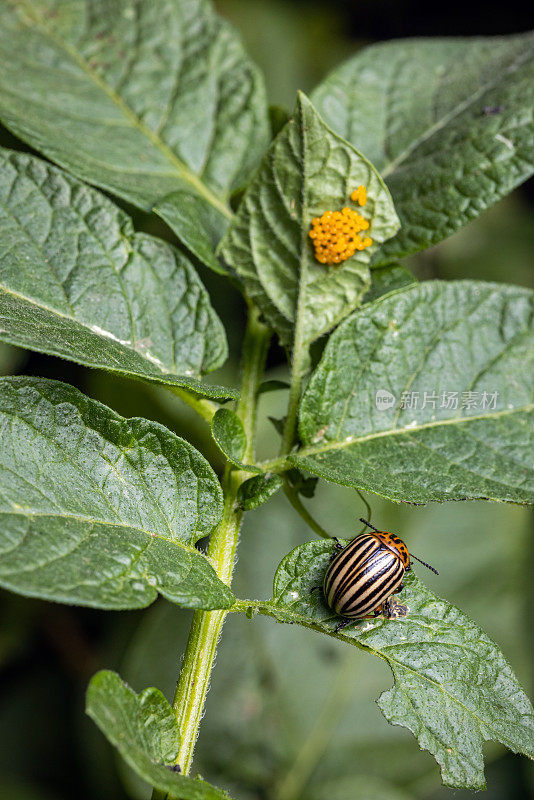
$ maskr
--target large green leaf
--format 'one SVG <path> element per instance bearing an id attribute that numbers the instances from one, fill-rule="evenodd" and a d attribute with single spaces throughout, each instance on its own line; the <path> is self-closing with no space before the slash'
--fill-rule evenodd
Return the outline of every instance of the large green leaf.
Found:
<path id="1" fill-rule="evenodd" d="M 175 191 L 154 206 L 154 210 L 174 231 L 178 232 L 181 239 L 198 259 L 215 271 L 221 274 L 227 274 L 227 271 L 215 255 L 215 250 L 225 230 L 227 221 L 213 207 L 208 205 L 203 199 L 184 191 Z"/>
<path id="2" fill-rule="evenodd" d="M 484 787 L 482 743 L 486 740 L 498 741 L 512 750 L 534 758 L 534 715 L 531 704 L 497 645 L 457 608 L 433 595 L 413 574 L 409 574 L 399 599 L 407 608 L 407 615 L 391 619 L 360 620 L 336 635 L 385 660 L 391 668 L 395 681 L 393 688 L 382 694 L 377 703 L 390 723 L 409 728 L 417 738 L 421 747 L 431 752 L 441 766 L 443 782 L 451 786 L 479 789 Z M 281 563 L 275 576 L 273 601 L 261 605 L 260 610 L 286 622 L 295 622 L 331 635 L 340 620 L 325 604 L 322 593 L 312 589 L 321 584 L 333 551 L 333 543 L 324 540 L 305 544 L 292 551 Z"/>
<path id="3" fill-rule="evenodd" d="M 531 108 L 534 101 L 534 35 L 523 34 L 517 36 L 468 39 L 419 39 L 391 42 L 367 48 L 335 70 L 312 94 L 312 100 L 327 123 L 368 157 L 381 172 L 392 194 L 402 225 L 400 233 L 377 253 L 376 264 L 435 244 L 474 218 L 532 174 L 534 163 L 534 143 Z"/>
<path id="4" fill-rule="evenodd" d="M 294 463 L 330 480 L 408 502 L 483 498 L 521 503 L 534 502 L 533 433 L 532 429 L 534 358 L 532 319 L 533 291 L 501 284 L 464 281 L 446 283 L 437 281 L 424 283 L 389 294 L 356 312 L 335 331 L 302 399 L 300 413 L 300 432 L 304 448 L 291 459 Z"/>
<path id="5" fill-rule="evenodd" d="M 198 257 L 209 259 L 210 236 L 232 215 L 226 201 L 231 190 L 239 188 L 256 164 L 268 141 L 267 109 L 262 79 L 231 27 L 214 13 L 209 0 L 114 0 L 75 0 L 66 4 L 60 0 L 8 0 L 0 7 L 0 57 L 3 67 L 0 79 L 0 119 L 18 136 L 83 179 L 107 189 L 148 211 L 165 199 L 166 208 L 176 200 L 178 207 L 173 221 L 176 232 Z M 210 219 L 210 207 L 215 213 L 214 225 L 206 230 L 194 230 L 192 223 L 200 208 L 205 208 L 205 221 Z"/>
<path id="6" fill-rule="evenodd" d="M 327 128 L 308 99 L 300 93 L 295 113 L 269 148 L 258 174 L 247 190 L 236 216 L 221 242 L 221 252 L 243 281 L 247 292 L 258 304 L 284 344 L 292 344 L 297 328 L 301 345 L 313 341 L 331 328 L 358 305 L 369 284 L 368 263 L 381 244 L 398 230 L 398 222 L 389 193 L 372 164 L 351 146 Z M 336 267 L 321 264 L 316 260 L 308 233 L 313 218 L 328 210 L 340 210 L 350 203 L 350 193 L 361 184 L 367 186 L 368 202 L 362 212 L 370 222 L 369 232 L 374 244 Z"/>
<path id="7" fill-rule="evenodd" d="M 195 379 L 219 366 L 227 356 L 226 334 L 194 269 L 187 257 L 166 243 L 149 235 L 134 233 L 131 219 L 100 193 L 38 158 L 0 149 L 0 338 L 10 343 L 64 357 L 92 367 L 98 367 L 168 385 L 184 386 L 211 396 L 235 396 L 234 390 L 200 383 Z"/>
<path id="8" fill-rule="evenodd" d="M 118 750 L 127 763 L 145 780 L 152 786 L 186 800 L 229 800 L 227 793 L 198 778 L 192 779 L 170 769 L 176 762 L 180 740 L 180 733 L 175 713 L 162 693 L 157 688 L 149 688 L 137 695 L 115 672 L 104 670 L 99 672 L 92 678 L 87 691 L 86 711 L 108 739 Z"/>
<path id="9" fill-rule="evenodd" d="M 192 608 L 223 608 L 231 606 L 234 596 L 220 580 L 206 558 L 193 546 L 198 539 L 209 534 L 222 515 L 222 492 L 210 465 L 191 445 L 158 424 L 138 418 L 125 419 L 66 384 L 35 378 L 4 378 L 0 380 L 0 514 L 2 518 L 0 584 L 18 593 L 57 601 L 109 609 L 145 607 L 160 593 L 176 604 Z"/>

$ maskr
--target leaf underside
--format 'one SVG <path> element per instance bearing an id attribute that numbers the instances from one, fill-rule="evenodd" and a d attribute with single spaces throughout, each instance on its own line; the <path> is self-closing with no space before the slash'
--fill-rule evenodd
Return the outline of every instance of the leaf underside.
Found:
<path id="1" fill-rule="evenodd" d="M 485 38 L 413 39 L 385 43 L 366 48 L 335 70 L 314 90 L 311 97 L 319 112 L 333 129 L 357 147 L 380 171 L 392 194 L 401 222 L 400 233 L 381 248 L 373 263 L 379 264 L 428 247 L 449 236 L 528 178 L 534 170 L 534 141 L 531 109 L 534 101 L 534 34 L 528 33 L 515 36 Z"/>
<path id="2" fill-rule="evenodd" d="M 222 495 L 219 483 L 208 462 L 191 445 L 158 424 L 139 418 L 125 419 L 66 384 L 37 378 L 4 378 L 0 380 L 0 513 L 2 517 L 0 585 L 19 593 L 55 601 L 107 609 L 139 608 L 149 605 L 159 593 L 176 604 L 191 608 L 229 608 L 234 598 L 203 555 L 193 546 L 198 539 L 209 534 L 222 515 Z"/>
<path id="3" fill-rule="evenodd" d="M 86 712 L 134 770 L 153 787 L 187 800 L 230 800 L 227 793 L 198 778 L 193 779 L 168 769 L 176 762 L 180 740 L 180 734 L 175 712 L 159 690 L 152 687 L 137 694 L 114 672 L 102 670 L 91 679 L 86 695 Z"/>
<path id="4" fill-rule="evenodd" d="M 195 255 L 214 266 L 212 241 L 232 215 L 226 200 L 231 192 L 240 187 L 254 168 L 268 141 L 267 107 L 263 80 L 230 25 L 215 14 L 209 0 L 153 0 L 149 3 L 127 0 L 103 4 L 96 0 L 74 0 L 68 4 L 57 0 L 6 0 L 0 11 L 0 57 L 4 67 L 0 79 L 0 118 L 16 135 L 84 180 L 104 188 L 149 212 L 162 201 L 167 213 L 161 213 Z M 205 226 L 194 228 L 198 213 L 202 214 Z M 168 206 L 177 201 L 176 215 Z"/>
<path id="5" fill-rule="evenodd" d="M 131 220 L 102 194 L 47 163 L 30 155 L 0 150 L 0 340 L 66 358 L 82 364 L 165 385 L 186 387 L 198 394 L 226 398 L 235 396 L 235 390 L 199 382 L 199 376 L 220 366 L 228 355 L 225 331 L 189 259 L 167 243 L 146 234 L 134 232 Z"/>
<path id="6" fill-rule="evenodd" d="M 441 766 L 443 782 L 447 785 L 461 788 L 480 789 L 485 787 L 482 746 L 485 739 L 500 742 L 515 752 L 534 758 L 534 712 L 513 671 L 496 645 L 459 609 L 434 595 L 410 572 L 404 579 L 405 588 L 396 598 L 407 607 L 407 616 L 390 619 L 359 620 L 337 636 L 385 660 L 391 668 L 395 681 L 393 687 L 380 696 L 378 704 L 384 715 L 393 724 L 407 727 L 416 737 L 422 749 L 428 750 Z M 314 586 L 320 586 L 333 552 L 333 543 L 326 541 L 307 542 L 284 557 L 275 575 L 273 600 L 266 604 L 269 613 L 286 622 L 295 622 L 332 635 L 340 620 L 325 603 L 322 592 L 312 591 Z"/>
<path id="7" fill-rule="evenodd" d="M 534 293 L 530 290 L 498 284 L 471 281 L 443 282 L 427 282 L 389 294 L 353 314 L 332 334 L 319 365 L 311 379 L 300 405 L 300 431 L 303 447 L 290 461 L 334 482 L 374 492 L 394 500 L 414 503 L 481 498 L 521 503 L 534 503 L 534 470 L 532 465 L 534 348 L 532 304 Z M 383 393 L 391 404 L 384 408 L 378 401 Z M 415 398 L 417 409 L 408 405 Z"/>

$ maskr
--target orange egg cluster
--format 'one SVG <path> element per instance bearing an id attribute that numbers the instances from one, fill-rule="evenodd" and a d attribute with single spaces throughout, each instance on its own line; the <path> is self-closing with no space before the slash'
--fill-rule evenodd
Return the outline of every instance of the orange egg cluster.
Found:
<path id="1" fill-rule="evenodd" d="M 309 235 L 313 242 L 316 259 L 321 263 L 332 265 L 340 263 L 353 256 L 355 252 L 363 250 L 372 244 L 372 239 L 367 236 L 362 238 L 361 233 L 369 228 L 369 222 L 359 213 L 345 206 L 341 211 L 327 211 L 321 216 L 313 219 Z M 353 201 L 363 205 L 367 202 L 366 190 L 364 186 L 360 186 L 350 195 Z"/>
<path id="2" fill-rule="evenodd" d="M 354 202 L 358 202 L 360 206 L 364 206 L 367 201 L 367 194 L 365 185 L 360 185 L 354 190 L 350 196 L 350 199 Z"/>

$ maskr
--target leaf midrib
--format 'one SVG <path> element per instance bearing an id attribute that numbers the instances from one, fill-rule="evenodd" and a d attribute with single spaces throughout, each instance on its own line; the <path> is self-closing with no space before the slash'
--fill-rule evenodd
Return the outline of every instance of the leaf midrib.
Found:
<path id="1" fill-rule="evenodd" d="M 303 164 L 302 162 L 301 213 L 300 227 L 301 232 L 299 249 L 300 253 L 298 287 L 293 344 L 293 362 L 298 371 L 302 371 L 301 361 L 305 354 L 305 348 L 303 326 L 303 318 L 304 312 L 307 269 L 307 234 L 303 224 L 308 215 L 308 185 L 307 130 L 304 117 L 305 111 L 301 100 L 299 100 L 300 110 L 300 133 L 302 142 Z"/>
<path id="2" fill-rule="evenodd" d="M 532 56 L 531 52 L 527 50 L 525 53 L 520 55 L 506 70 L 502 71 L 496 70 L 497 75 L 496 80 L 487 82 L 453 109 L 439 119 L 418 137 L 411 142 L 405 149 L 382 170 L 381 174 L 384 179 L 393 173 L 397 167 L 401 164 L 422 144 L 443 128 L 452 120 L 458 116 L 487 92 L 493 89 L 509 74 L 515 71 L 529 61 Z"/>
<path id="3" fill-rule="evenodd" d="M 60 317 L 65 320 L 70 324 L 83 328 L 89 332 L 90 336 L 101 342 L 112 342 L 133 354 L 134 353 L 148 365 L 157 367 L 162 377 L 173 376 L 193 379 L 193 376 L 180 375 L 179 373 L 174 373 L 166 369 L 162 369 L 156 364 L 143 356 L 143 353 L 126 343 L 126 340 L 120 340 L 110 331 L 101 330 L 105 331 L 108 335 L 96 333 L 92 326 L 74 317 L 69 316 L 57 309 L 51 307 L 39 302 L 34 298 L 28 296 L 9 288 L 4 284 L 0 282 L 0 292 L 13 297 L 32 306 L 32 305 L 54 316 Z M 116 369 L 121 370 L 120 365 L 117 365 Z M 152 373 L 155 378 L 157 374 Z M 93 364 L 97 365 L 95 360 Z"/>
<path id="4" fill-rule="evenodd" d="M 154 531 L 147 530 L 141 526 L 129 524 L 123 521 L 114 522 L 107 520 L 81 515 L 74 514 L 70 512 L 43 512 L 30 509 L 26 510 L 24 508 L 16 509 L 1 508 L 0 511 L 0 516 L 19 516 L 29 519 L 36 517 L 41 518 L 50 518 L 69 519 L 89 525 L 99 525 L 124 529 L 133 531 L 147 535 L 151 539 L 158 539 L 167 543 L 181 548 L 188 552 L 194 553 L 203 556 L 201 552 L 194 547 L 178 540 L 168 538 Z"/>
<path id="5" fill-rule="evenodd" d="M 145 125 L 114 90 L 98 75 L 92 70 L 90 66 L 74 47 L 55 34 L 53 28 L 48 25 L 37 9 L 23 0 L 25 9 L 28 16 L 26 20 L 19 15 L 20 21 L 30 27 L 31 22 L 36 23 L 45 35 L 49 37 L 58 48 L 62 49 L 89 78 L 94 82 L 119 109 L 135 128 L 149 140 L 153 146 L 163 154 L 183 180 L 191 184 L 195 191 L 228 219 L 232 219 L 234 215 L 228 205 L 211 190 L 205 184 L 195 173 L 191 171 L 161 139 L 158 135 Z M 9 0 L 16 14 L 20 3 L 13 0 Z"/>
<path id="6" fill-rule="evenodd" d="M 99 245 L 101 253 L 106 260 L 120 287 L 128 312 L 130 332 L 134 351 L 138 352 L 135 347 L 137 340 L 136 322 L 131 301 L 126 292 L 121 270 L 114 261 L 105 242 L 99 237 L 96 231 L 89 227 L 75 203 L 73 203 L 68 207 L 84 227 L 84 233 Z M 65 290 L 64 284 L 70 277 L 72 269 L 62 282 L 53 268 L 43 249 L 43 245 L 37 240 L 19 219 L 10 204 L 12 187 L 9 198 L 1 205 L 2 209 L 18 227 L 24 237 L 28 238 L 39 254 L 64 296 L 73 320 L 78 321 L 75 315 L 75 310 Z M 128 244 L 130 258 L 134 250 L 133 246 L 136 234 L 132 233 L 130 237 L 122 235 Z M 39 194 L 49 203 L 48 199 L 39 184 L 33 180 L 32 185 Z M 12 185 L 16 187 L 18 180 L 22 175 L 19 171 Z M 53 216 L 57 211 L 57 209 L 50 205 L 50 209 Z M 53 228 L 52 224 L 46 238 L 50 236 Z M 4 289 L 4 285 L 0 280 L 0 290 Z M 6 161 L 12 162 L 8 154 Z M 69 188 L 74 189 L 73 185 L 69 184 Z M 73 269 L 77 267 L 75 262 Z M 28 160 L 27 165 L 32 163 Z M 59 312 L 63 316 L 68 316 Z"/>
<path id="7" fill-rule="evenodd" d="M 474 415 L 441 420 L 436 420 L 409 428 L 388 429 L 358 437 L 349 437 L 342 441 L 333 441 L 328 444 L 305 447 L 292 455 L 290 459 L 317 455 L 334 450 L 340 450 L 371 440 L 390 436 L 409 435 L 423 430 L 450 425 L 459 425 L 473 421 L 477 421 L 489 419 L 495 419 L 520 413 L 527 413 L 534 410 L 534 404 L 527 405 L 486 414 Z"/>
<path id="8" fill-rule="evenodd" d="M 12 290 L 0 283 L 0 293 L 4 293 L 43 310 L 51 315 L 56 315 L 65 319 L 69 324 L 81 327 L 89 332 L 91 336 L 100 343 L 106 342 L 114 344 L 132 354 L 137 354 L 147 371 L 134 371 L 135 367 L 127 367 L 119 363 L 103 363 L 94 358 L 70 354 L 65 350 L 57 348 L 41 348 L 41 352 L 50 353 L 80 364 L 97 369 L 102 369 L 131 377 L 135 377 L 156 382 L 162 381 L 164 385 L 170 385 L 174 387 L 184 387 L 201 394 L 208 389 L 224 389 L 224 394 L 208 395 L 218 397 L 226 397 L 237 400 L 236 390 L 214 384 L 204 384 L 197 377 L 163 370 L 144 356 L 142 352 L 126 345 L 123 340 L 118 340 L 111 332 L 109 337 L 97 333 L 88 325 L 75 318 L 70 317 L 56 310 Z M 8 330 L 0 330 L 0 340 L 20 346 L 21 339 L 11 335 Z"/>

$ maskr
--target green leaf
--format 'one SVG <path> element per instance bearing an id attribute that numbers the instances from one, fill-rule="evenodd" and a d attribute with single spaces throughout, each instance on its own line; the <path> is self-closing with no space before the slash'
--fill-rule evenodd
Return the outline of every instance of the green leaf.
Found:
<path id="1" fill-rule="evenodd" d="M 424 787 L 424 797 L 439 796 L 440 774 L 430 753 L 422 751 L 406 729 L 386 724 L 376 705 L 376 697 L 393 683 L 386 661 L 368 656 L 342 638 L 319 635 L 300 625 L 277 624 L 256 614 L 252 625 L 244 613 L 229 614 L 217 656 L 217 672 L 210 689 L 209 712 L 204 718 L 195 753 L 196 769 L 217 785 L 264 787 L 271 798 L 281 798 L 281 782 L 290 774 L 299 780 L 300 789 L 293 797 L 330 800 L 322 786 L 328 783 L 336 800 L 361 800 L 358 789 L 360 775 L 376 776 L 397 786 Z M 446 594 L 497 642 L 525 688 L 531 684 L 530 638 L 525 635 L 525 586 L 529 585 L 529 560 L 516 555 L 527 553 L 531 524 L 529 512 L 508 504 L 472 503 L 431 504 L 414 512 L 409 506 L 400 507 L 376 497 L 372 515 L 380 527 L 398 532 L 414 552 L 441 570 L 438 578 L 416 563 L 415 571 L 438 594 Z M 240 545 L 239 596 L 252 598 L 272 596 L 272 576 L 283 555 L 310 536 L 305 525 L 279 493 L 265 508 L 246 516 Z M 184 650 L 188 633 L 187 614 L 163 601 L 147 609 L 119 671 L 136 689 L 156 684 L 170 700 L 175 690 L 176 657 Z M 359 529 L 354 520 L 362 512 L 334 485 L 321 480 L 321 504 L 326 510 L 329 530 L 342 536 Z M 484 744 L 488 786 L 496 779 L 501 757 L 528 771 L 531 765 L 504 753 L 500 744 Z M 307 773 L 292 771 L 295 760 L 307 753 L 312 730 L 314 743 L 329 741 L 326 749 L 307 762 Z M 345 796 L 334 793 L 334 782 L 346 780 Z M 378 800 L 381 794 L 374 786 L 366 800 Z M 243 707 L 252 709 L 244 716 Z"/>
<path id="2" fill-rule="evenodd" d="M 39 159 L 0 148 L 0 339 L 21 346 L 56 355 L 93 367 L 101 368 L 165 385 L 184 386 L 200 394 L 216 397 L 235 396 L 235 390 L 199 383 L 197 377 L 218 367 L 227 357 L 226 335 L 206 292 L 188 258 L 170 245 L 149 235 L 134 232 L 130 218 L 100 193 Z"/>
<path id="3" fill-rule="evenodd" d="M 291 119 L 271 145 L 258 174 L 247 190 L 237 214 L 221 242 L 221 253 L 241 278 L 248 294 L 260 307 L 283 344 L 291 345 L 297 328 L 302 345 L 313 341 L 329 330 L 358 305 L 369 284 L 368 263 L 381 244 L 398 230 L 398 222 L 389 193 L 375 169 L 360 153 L 326 127 L 310 102 L 303 94 L 299 94 L 297 106 Z M 350 193 L 361 184 L 366 185 L 369 200 L 362 212 L 370 222 L 369 232 L 375 244 L 335 267 L 320 264 L 315 258 L 309 232 L 312 219 L 328 210 L 340 210 L 350 203 Z"/>
<path id="4" fill-rule="evenodd" d="M 237 501 L 239 505 L 243 510 L 248 511 L 255 509 L 269 500 L 283 485 L 283 480 L 278 474 L 266 474 L 256 476 L 249 479 L 242 483 L 238 491 Z"/>
<path id="5" fill-rule="evenodd" d="M 227 271 L 215 255 L 215 249 L 225 230 L 227 224 L 215 210 L 198 197 L 183 191 L 177 191 L 162 199 L 153 209 L 174 231 L 179 232 L 180 237 L 199 260 L 219 274 L 227 275 Z"/>
<path id="6" fill-rule="evenodd" d="M 155 0 L 141 5 L 133 0 L 101 3 L 97 0 L 75 0 L 66 4 L 60 0 L 8 0 L 0 10 L 0 57 L 4 66 L 0 80 L 0 118 L 15 134 L 76 175 L 109 191 L 148 211 L 177 191 L 181 194 L 173 224 L 178 235 L 199 258 L 209 249 L 211 237 L 232 215 L 226 200 L 233 189 L 240 187 L 257 164 L 270 136 L 263 79 L 248 57 L 233 29 L 215 14 L 209 0 Z M 204 207 L 207 218 L 212 208 L 217 221 L 204 237 L 203 230 L 192 231 L 197 207 Z"/>
<path id="7" fill-rule="evenodd" d="M 457 608 L 434 595 L 410 572 L 405 579 L 405 588 L 398 598 L 408 608 L 406 616 L 390 619 L 360 620 L 337 635 L 333 632 L 340 620 L 325 603 L 321 592 L 311 590 L 321 584 L 333 551 L 333 543 L 324 540 L 307 543 L 293 550 L 281 563 L 275 575 L 273 600 L 265 605 L 265 613 L 271 613 L 282 621 L 298 623 L 343 639 L 385 660 L 391 668 L 395 680 L 394 687 L 380 695 L 378 705 L 391 724 L 407 727 L 416 737 L 421 747 L 431 752 L 441 767 L 445 785 L 475 789 L 484 788 L 482 743 L 486 740 L 499 741 L 513 751 L 534 757 L 534 714 L 530 703 L 497 645 Z"/>
<path id="8" fill-rule="evenodd" d="M 300 433 L 304 447 L 290 461 L 334 482 L 381 494 L 393 500 L 416 503 L 479 498 L 524 503 L 534 503 L 534 472 L 532 462 L 532 429 L 534 358 L 532 319 L 533 292 L 522 288 L 474 281 L 422 283 L 386 296 L 356 312 L 333 333 L 301 402 Z"/>
<path id="9" fill-rule="evenodd" d="M 311 498 L 314 497 L 318 481 L 318 477 L 306 477 L 299 469 L 293 468 L 288 470 L 285 474 L 291 486 L 300 494 L 307 498 Z"/>
<path id="10" fill-rule="evenodd" d="M 376 254 L 375 264 L 431 246 L 453 233 L 533 174 L 534 142 L 530 109 L 534 100 L 534 34 L 523 34 L 515 36 L 467 39 L 419 39 L 391 42 L 367 48 L 335 70 L 312 94 L 312 100 L 327 123 L 366 155 L 382 174 L 392 194 L 402 225 L 400 233 Z"/>
<path id="11" fill-rule="evenodd" d="M 173 771 L 169 768 L 176 763 L 179 748 L 180 736 L 176 715 L 162 693 L 153 687 L 136 694 L 114 671 L 102 670 L 90 680 L 86 698 L 86 712 L 96 724 L 132 769 L 152 786 L 186 800 L 229 800 L 227 793 L 198 778 L 193 779 Z"/>
<path id="12" fill-rule="evenodd" d="M 243 458 L 245 457 L 247 445 L 247 437 L 241 420 L 235 412 L 225 408 L 222 408 L 217 410 L 212 419 L 211 429 L 214 440 L 227 459 L 237 466 L 247 471 L 258 472 L 263 471 L 256 466 L 243 463 Z"/>
<path id="13" fill-rule="evenodd" d="M 289 120 L 290 116 L 288 111 L 285 107 L 278 105 L 270 105 L 268 111 L 272 137 L 276 137 Z"/>
<path id="14" fill-rule="evenodd" d="M 416 277 L 406 268 L 398 263 L 373 269 L 371 273 L 371 286 L 368 291 L 364 296 L 363 303 L 370 303 L 389 292 L 415 284 L 418 282 Z"/>
<path id="15" fill-rule="evenodd" d="M 210 533 L 222 515 L 222 492 L 211 466 L 191 445 L 158 424 L 139 418 L 125 419 L 66 384 L 35 378 L 0 378 L 0 513 L 2 517 L 0 585 L 28 596 L 107 609 L 141 608 L 150 604 L 159 593 L 178 605 L 190 608 L 227 608 L 235 598 L 193 543 Z"/>

